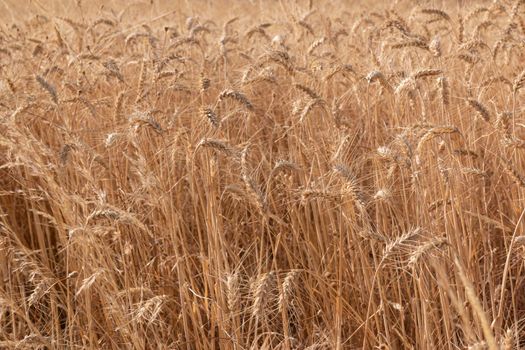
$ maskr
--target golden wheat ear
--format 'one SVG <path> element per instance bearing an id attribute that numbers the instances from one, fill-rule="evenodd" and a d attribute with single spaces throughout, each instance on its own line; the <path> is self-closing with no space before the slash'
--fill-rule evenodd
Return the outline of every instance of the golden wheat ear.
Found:
<path id="1" fill-rule="evenodd" d="M 0 349 L 213 349 L 217 350 L 378 349 L 460 349 L 515 350 L 525 346 L 525 233 L 525 0 L 422 1 L 306 0 L 194 1 L 2 0 L 0 24 Z"/>

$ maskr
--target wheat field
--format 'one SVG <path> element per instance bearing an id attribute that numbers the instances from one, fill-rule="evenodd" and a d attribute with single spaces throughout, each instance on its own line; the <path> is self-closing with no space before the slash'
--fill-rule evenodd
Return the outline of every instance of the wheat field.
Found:
<path id="1" fill-rule="evenodd" d="M 448 349 L 507 350 L 525 348 L 525 1 L 351 1 L 335 0 L 169 1 L 3 0 L 0 11 L 0 349 Z"/>

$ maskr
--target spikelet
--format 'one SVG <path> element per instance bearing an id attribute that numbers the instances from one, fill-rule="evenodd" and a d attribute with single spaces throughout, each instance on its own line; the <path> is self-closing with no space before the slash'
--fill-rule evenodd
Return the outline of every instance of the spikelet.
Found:
<path id="1" fill-rule="evenodd" d="M 96 20 L 90 25 L 90 26 L 88 30 L 92 30 L 97 26 L 101 24 L 107 25 L 108 26 L 113 27 L 116 25 L 115 22 L 109 19 L 104 18 L 100 18 Z"/>
<path id="2" fill-rule="evenodd" d="M 471 65 L 472 65 L 476 64 L 479 60 L 479 58 L 473 55 L 469 54 L 460 54 L 456 55 L 457 58 Z"/>
<path id="3" fill-rule="evenodd" d="M 267 306 L 270 300 L 272 292 L 275 288 L 275 274 L 272 270 L 271 272 L 262 274 L 255 282 L 252 287 L 253 299 L 253 303 L 252 316 L 257 319 L 262 318 L 268 314 Z"/>
<path id="4" fill-rule="evenodd" d="M 309 201 L 312 201 L 316 199 L 333 199 L 340 198 L 342 194 L 321 189 L 307 188 L 300 191 L 300 200 L 302 205 L 306 205 Z"/>
<path id="5" fill-rule="evenodd" d="M 525 87 L 525 70 L 524 70 L 518 75 L 517 75 L 512 86 L 512 89 L 514 93 L 517 93 L 524 85 Z"/>
<path id="6" fill-rule="evenodd" d="M 158 74 L 155 79 L 155 82 L 157 82 L 163 79 L 172 77 L 176 77 L 181 75 L 179 71 L 177 70 L 172 70 L 168 71 L 164 71 Z"/>
<path id="7" fill-rule="evenodd" d="M 81 96 L 79 96 L 75 98 L 75 100 L 81 102 L 89 111 L 91 115 L 95 118 L 97 117 L 96 109 L 95 108 L 92 103 L 83 97 Z"/>
<path id="8" fill-rule="evenodd" d="M 426 77 L 430 77 L 442 74 L 443 73 L 442 70 L 438 69 L 421 69 L 412 74 L 414 79 L 418 79 Z"/>
<path id="9" fill-rule="evenodd" d="M 405 91 L 412 91 L 416 89 L 417 87 L 417 83 L 413 76 L 409 76 L 400 81 L 394 92 L 394 94 L 398 96 L 402 95 Z"/>
<path id="10" fill-rule="evenodd" d="M 135 32 L 134 33 L 130 33 L 125 39 L 124 41 L 126 46 L 134 42 L 138 39 L 141 38 L 145 38 L 149 37 L 149 34 L 145 33 Z"/>
<path id="11" fill-rule="evenodd" d="M 479 155 L 475 152 L 471 150 L 465 149 L 455 149 L 454 152 L 455 155 L 469 157 L 473 159 L 475 159 L 479 158 Z"/>
<path id="12" fill-rule="evenodd" d="M 239 20 L 239 17 L 233 17 L 225 22 L 223 26 L 223 32 L 226 33 L 228 32 L 230 26 L 234 23 Z"/>
<path id="13" fill-rule="evenodd" d="M 81 285 L 77 290 L 75 294 L 75 298 L 78 298 L 84 291 L 88 291 L 91 287 L 99 278 L 99 276 L 103 276 L 106 272 L 103 268 L 99 268 L 91 275 L 83 280 Z"/>
<path id="14" fill-rule="evenodd" d="M 197 34 L 202 33 L 210 33 L 211 31 L 206 27 L 202 25 L 196 25 L 198 26 L 194 26 L 190 31 L 189 36 L 190 38 L 194 38 Z"/>
<path id="15" fill-rule="evenodd" d="M 294 163 L 289 161 L 284 160 L 280 160 L 278 161 L 277 161 L 274 167 L 271 172 L 270 177 L 272 177 L 276 176 L 279 172 L 287 170 L 292 171 L 297 171 L 301 169 Z"/>
<path id="16" fill-rule="evenodd" d="M 86 28 L 86 25 L 83 24 L 72 20 L 72 19 L 64 17 L 55 17 L 58 19 L 66 23 L 72 27 L 75 31 L 80 31 L 78 30 Z"/>
<path id="17" fill-rule="evenodd" d="M 293 270 L 288 272 L 282 284 L 280 294 L 279 293 L 278 306 L 280 313 L 286 312 L 290 304 L 292 297 L 293 299 L 293 294 L 295 286 L 295 280 L 297 275 L 297 271 Z"/>
<path id="18" fill-rule="evenodd" d="M 109 75 L 115 76 L 120 82 L 124 82 L 124 78 L 120 71 L 120 70 L 115 60 L 111 59 L 103 63 L 103 66 L 109 71 Z"/>
<path id="19" fill-rule="evenodd" d="M 459 133 L 459 129 L 455 126 L 451 125 L 443 125 L 441 126 L 435 126 L 430 129 L 429 132 L 434 134 L 435 135 L 450 134 Z"/>
<path id="20" fill-rule="evenodd" d="M 524 187 L 525 189 L 525 180 L 517 171 L 512 165 L 509 161 L 501 160 L 502 164 L 505 171 L 513 181 L 514 183 L 520 187 Z"/>
<path id="21" fill-rule="evenodd" d="M 226 142 L 226 141 L 214 139 L 206 138 L 200 141 L 197 145 L 195 150 L 197 151 L 200 147 L 210 148 L 215 149 L 229 156 L 230 156 L 234 155 L 234 151 Z"/>
<path id="22" fill-rule="evenodd" d="M 297 24 L 304 28 L 312 35 L 314 35 L 315 34 L 313 29 L 307 22 L 303 20 L 299 20 L 298 22 L 297 20 Z"/>
<path id="23" fill-rule="evenodd" d="M 42 77 L 40 75 L 36 75 L 36 79 L 40 86 L 48 92 L 51 97 L 53 102 L 56 104 L 58 104 L 58 98 L 57 93 L 55 88 Z"/>
<path id="24" fill-rule="evenodd" d="M 449 185 L 450 181 L 449 170 L 450 169 L 446 167 L 444 160 L 440 157 L 439 156 L 437 160 L 438 170 L 439 172 L 445 183 L 445 184 Z"/>
<path id="25" fill-rule="evenodd" d="M 211 83 L 210 79 L 205 76 L 202 74 L 201 73 L 200 84 L 200 91 L 203 92 L 204 92 L 210 88 Z"/>
<path id="26" fill-rule="evenodd" d="M 322 37 L 314 41 L 310 46 L 307 51 L 308 54 L 310 55 L 319 47 L 326 41 L 326 37 Z"/>
<path id="27" fill-rule="evenodd" d="M 236 184 L 232 184 L 226 186 L 223 193 L 228 195 L 228 197 L 238 202 L 244 202 L 247 197 L 246 191 L 244 190 L 243 186 L 241 186 Z"/>
<path id="28" fill-rule="evenodd" d="M 364 197 L 364 195 L 361 190 L 354 176 L 346 166 L 342 164 L 337 164 L 334 168 L 347 182 L 349 192 L 357 208 L 360 210 L 364 209 L 366 207 L 366 203 Z"/>
<path id="29" fill-rule="evenodd" d="M 510 121 L 512 116 L 512 112 L 502 112 L 498 113 L 497 117 L 494 123 L 494 127 L 501 130 L 505 135 L 509 134 L 510 126 Z"/>
<path id="30" fill-rule="evenodd" d="M 449 105 L 450 100 L 449 96 L 450 96 L 449 90 L 448 81 L 446 77 L 438 77 L 437 81 L 438 83 L 438 87 L 440 94 L 442 103 L 445 108 Z"/>
<path id="31" fill-rule="evenodd" d="M 66 164 L 71 150 L 73 150 L 73 146 L 69 144 L 65 144 L 61 149 L 59 156 L 61 164 L 64 165 Z"/>
<path id="32" fill-rule="evenodd" d="M 460 45 L 459 50 L 463 50 L 472 51 L 477 49 L 484 48 L 488 49 L 490 52 L 490 47 L 483 40 L 479 39 L 472 39 Z"/>
<path id="33" fill-rule="evenodd" d="M 380 81 L 379 82 L 383 88 L 390 92 L 394 92 L 392 87 L 388 82 L 385 77 L 381 72 L 377 71 L 372 71 L 365 77 L 369 84 L 370 84 L 376 81 Z"/>
<path id="34" fill-rule="evenodd" d="M 308 87 L 301 84 L 295 83 L 294 86 L 295 87 L 299 90 L 303 92 L 308 95 L 311 99 L 319 99 L 320 97 L 317 93 Z"/>
<path id="35" fill-rule="evenodd" d="M 382 254 L 382 261 L 385 261 L 400 248 L 408 243 L 421 234 L 422 229 L 418 227 L 412 228 L 408 230 L 400 236 L 395 238 L 394 240 L 391 240 L 386 244 Z"/>
<path id="36" fill-rule="evenodd" d="M 473 18 L 484 12 L 489 12 L 489 9 L 486 7 L 479 6 L 475 8 L 471 11 L 471 12 L 467 14 L 464 21 L 465 23 L 470 21 Z"/>
<path id="37" fill-rule="evenodd" d="M 201 112 L 204 117 L 208 120 L 213 127 L 218 128 L 220 124 L 220 122 L 215 112 L 209 107 L 203 107 Z"/>
<path id="38" fill-rule="evenodd" d="M 461 45 L 464 41 L 464 22 L 463 17 L 459 16 L 458 21 L 458 40 Z"/>
<path id="39" fill-rule="evenodd" d="M 139 103 L 143 96 L 143 91 L 146 78 L 147 71 L 146 62 L 147 61 L 143 60 L 141 66 L 140 74 L 139 79 L 137 85 L 137 93 L 135 103 Z"/>
<path id="40" fill-rule="evenodd" d="M 475 28 L 473 36 L 475 37 L 479 37 L 481 32 L 482 31 L 491 26 L 494 26 L 494 22 L 490 21 L 483 21 L 475 27 Z"/>
<path id="41" fill-rule="evenodd" d="M 401 33 L 408 37 L 410 37 L 410 31 L 407 25 L 398 20 L 390 20 L 386 22 L 383 28 L 385 29 L 390 28 L 394 28 L 398 29 Z"/>
<path id="42" fill-rule="evenodd" d="M 392 194 L 390 190 L 386 188 L 381 188 L 374 194 L 373 199 L 374 199 L 378 201 L 388 201 L 391 197 L 392 199 Z"/>
<path id="43" fill-rule="evenodd" d="M 6 83 L 8 87 L 11 92 L 11 93 L 15 94 L 17 91 L 17 90 L 12 80 L 8 78 L 5 78 Z"/>
<path id="44" fill-rule="evenodd" d="M 237 311 L 240 305 L 240 283 L 238 273 L 234 273 L 228 275 L 226 279 L 227 301 L 228 308 L 231 313 Z"/>
<path id="45" fill-rule="evenodd" d="M 477 113 L 481 118 L 487 122 L 489 122 L 491 117 L 490 113 L 486 107 L 478 101 L 474 99 L 467 99 L 467 101 L 468 105 L 472 107 Z"/>
<path id="46" fill-rule="evenodd" d="M 439 36 L 437 36 L 433 38 L 433 39 L 429 44 L 429 51 L 436 57 L 441 57 L 442 53 L 441 48 L 441 41 Z"/>
<path id="47" fill-rule="evenodd" d="M 272 24 L 267 23 L 263 23 L 263 24 L 255 26 L 246 32 L 245 37 L 249 39 L 256 34 L 260 35 L 262 37 L 269 42 L 271 41 L 271 40 L 270 36 L 266 33 L 265 29 L 269 27 Z"/>
<path id="48" fill-rule="evenodd" d="M 114 111 L 113 118 L 115 121 L 118 120 L 121 115 L 124 98 L 124 92 L 120 92 L 115 101 Z"/>
<path id="49" fill-rule="evenodd" d="M 260 83 L 265 82 L 272 84 L 276 84 L 278 83 L 276 78 L 272 69 L 265 69 L 256 76 L 250 79 L 243 77 L 242 84 L 244 85 L 248 85 Z"/>
<path id="50" fill-rule="evenodd" d="M 276 63 L 284 68 L 289 74 L 293 76 L 295 73 L 295 69 L 291 61 L 289 56 L 287 52 L 276 50 L 272 50 L 272 51 L 261 56 L 261 60 L 265 62 L 272 62 Z"/>
<path id="51" fill-rule="evenodd" d="M 8 121 L 15 121 L 17 117 L 17 116 L 26 111 L 31 107 L 34 105 L 31 103 L 27 103 L 17 108 L 16 109 L 12 114 L 3 118 L 5 119 L 2 119 L 3 122 Z"/>
<path id="52" fill-rule="evenodd" d="M 447 205 L 451 203 L 451 201 L 450 200 L 444 201 L 442 198 L 431 203 L 428 207 L 428 211 L 431 212 L 435 210 L 444 205 Z"/>
<path id="53" fill-rule="evenodd" d="M 422 136 L 418 143 L 417 148 L 417 153 L 420 153 L 422 148 L 425 143 L 433 139 L 438 135 L 451 134 L 459 133 L 458 127 L 446 125 L 444 126 L 437 126 L 430 129 Z"/>
<path id="54" fill-rule="evenodd" d="M 334 68 L 325 76 L 323 80 L 326 81 L 330 80 L 332 78 L 337 74 L 341 72 L 348 72 L 356 74 L 352 66 L 348 64 L 342 64 L 344 65 L 339 65 Z"/>
<path id="55" fill-rule="evenodd" d="M 251 111 L 255 109 L 254 108 L 252 104 L 245 95 L 240 92 L 229 89 L 225 89 L 227 90 L 222 91 L 219 96 L 219 101 L 223 101 L 228 98 L 228 99 L 232 99 L 238 102 L 244 106 L 247 109 Z"/>
<path id="56" fill-rule="evenodd" d="M 514 136 L 509 135 L 505 135 L 502 139 L 501 142 L 504 147 L 518 149 L 525 149 L 525 141 L 518 138 Z"/>
<path id="57" fill-rule="evenodd" d="M 445 20 L 450 21 L 451 19 L 449 15 L 444 11 L 438 9 L 428 8 L 427 9 L 423 9 L 420 11 L 424 14 L 435 15 Z"/>
<path id="58" fill-rule="evenodd" d="M 348 36 L 349 34 L 347 30 L 343 28 L 340 29 L 336 31 L 336 32 L 332 34 L 331 41 L 333 43 L 337 46 L 339 39 L 340 36 Z"/>
<path id="59" fill-rule="evenodd" d="M 396 155 L 392 149 L 386 146 L 379 146 L 376 151 L 378 156 L 382 159 L 389 160 L 394 160 Z"/>
<path id="60" fill-rule="evenodd" d="M 497 83 L 501 83 L 507 86 L 509 86 L 510 89 L 513 90 L 513 85 L 508 79 L 503 76 L 499 75 L 501 76 L 492 77 L 485 80 L 481 83 L 481 87 L 487 87 Z"/>
<path id="61" fill-rule="evenodd" d="M 158 121 L 153 118 L 154 117 L 150 117 L 146 119 L 145 120 L 145 124 L 153 129 L 156 133 L 161 134 L 165 131 L 163 129 L 161 126 Z"/>
<path id="62" fill-rule="evenodd" d="M 112 146 L 117 139 L 119 138 L 120 134 L 116 133 L 111 133 L 107 135 L 105 141 L 105 146 L 108 147 Z"/>
<path id="63" fill-rule="evenodd" d="M 61 34 L 57 27 L 55 26 L 54 25 L 54 30 L 58 45 L 61 48 L 65 48 L 66 46 L 63 39 Z"/>
<path id="64" fill-rule="evenodd" d="M 102 59 L 102 57 L 89 52 L 85 52 L 87 53 L 82 53 L 77 56 L 78 61 L 79 60 L 98 61 Z"/>
<path id="65" fill-rule="evenodd" d="M 190 37 L 184 37 L 182 38 L 178 38 L 168 49 L 169 51 L 181 47 L 179 46 L 188 45 L 193 45 L 197 46 L 201 44 L 200 43 L 196 38 Z M 150 35 L 146 36 L 149 37 L 149 36 Z"/>
<path id="66" fill-rule="evenodd" d="M 247 145 L 241 153 L 241 177 L 245 184 L 246 191 L 252 200 L 259 210 L 261 214 L 265 213 L 267 208 L 266 204 L 266 200 L 263 194 L 249 174 L 247 162 L 247 154 L 249 145 Z"/>
<path id="67" fill-rule="evenodd" d="M 511 350 L 514 348 L 515 342 L 515 336 L 514 332 L 510 327 L 505 333 L 505 335 L 502 342 L 502 346 L 501 350 Z"/>
<path id="68" fill-rule="evenodd" d="M 299 122 L 303 123 L 306 118 L 311 111 L 312 111 L 314 107 L 318 106 L 324 107 L 325 105 L 325 101 L 321 99 L 311 99 L 304 107 L 301 112 Z"/>
<path id="69" fill-rule="evenodd" d="M 416 248 L 411 255 L 408 261 L 408 267 L 414 268 L 424 255 L 428 254 L 431 251 L 439 248 L 443 246 L 448 244 L 448 240 L 444 237 L 435 237 L 424 243 Z"/>
<path id="70" fill-rule="evenodd" d="M 413 40 L 395 44 L 391 45 L 393 49 L 399 49 L 413 47 L 422 49 L 428 51 L 430 51 L 429 45 L 425 42 L 421 40 L 417 39 L 419 40 Z"/>

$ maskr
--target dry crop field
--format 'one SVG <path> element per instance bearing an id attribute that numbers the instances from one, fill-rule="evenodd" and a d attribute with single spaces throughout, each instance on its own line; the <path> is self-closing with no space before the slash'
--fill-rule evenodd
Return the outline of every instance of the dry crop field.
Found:
<path id="1" fill-rule="evenodd" d="M 300 0 L 206 1 L 3 1 L 0 5 L 0 349 L 458 349 L 521 349 L 525 336 L 525 1 L 387 1 Z"/>

